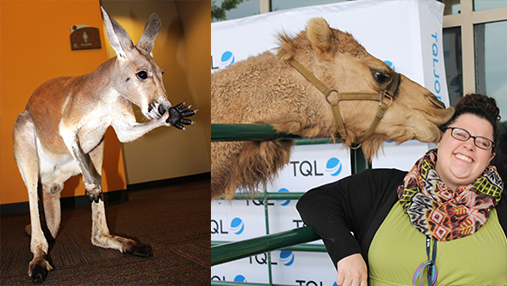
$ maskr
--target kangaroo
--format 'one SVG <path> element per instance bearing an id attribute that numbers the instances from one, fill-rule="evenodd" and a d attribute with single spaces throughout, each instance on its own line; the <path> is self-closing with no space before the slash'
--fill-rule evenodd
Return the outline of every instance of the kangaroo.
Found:
<path id="1" fill-rule="evenodd" d="M 107 36 L 117 56 L 105 62 L 90 74 L 74 77 L 60 77 L 49 80 L 40 85 L 31 96 L 24 111 L 18 115 L 13 131 L 13 150 L 18 167 L 28 191 L 31 226 L 31 240 L 30 249 L 34 256 L 28 267 L 28 274 L 35 283 L 42 283 L 53 268 L 46 259 L 48 252 L 48 244 L 41 226 L 38 207 L 38 192 L 41 185 L 40 198 L 42 202 L 48 230 L 53 239 L 58 233 L 61 218 L 60 201 L 60 193 L 66 180 L 72 176 L 82 173 L 85 189 L 85 195 L 91 200 L 92 216 L 92 244 L 99 247 L 115 249 L 123 253 L 144 257 L 153 256 L 150 246 L 125 238 L 110 234 L 106 222 L 104 204 L 102 197 L 101 176 L 104 151 L 104 135 L 107 128 L 112 125 L 120 142 L 129 142 L 160 126 L 173 126 L 179 129 L 194 122 L 185 118 L 196 113 L 183 103 L 171 108 L 162 79 L 163 73 L 151 57 L 152 48 L 161 26 L 159 18 L 154 12 L 149 18 L 139 42 L 134 46 L 127 32 L 101 7 Z M 150 121 L 143 123 L 136 122 L 131 103 L 139 106 L 143 114 Z"/>

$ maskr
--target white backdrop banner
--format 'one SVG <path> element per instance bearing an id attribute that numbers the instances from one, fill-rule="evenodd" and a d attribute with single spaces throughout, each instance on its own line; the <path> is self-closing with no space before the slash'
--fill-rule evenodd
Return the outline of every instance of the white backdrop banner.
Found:
<path id="1" fill-rule="evenodd" d="M 211 73 L 215 72 L 237 62 L 259 54 L 267 50 L 273 51 L 276 46 L 276 35 L 283 31 L 293 36 L 305 29 L 307 21 L 314 17 L 321 17 L 327 20 L 331 27 L 351 33 L 371 54 L 387 63 L 396 71 L 403 74 L 431 91 L 448 106 L 448 99 L 442 43 L 442 23 L 444 4 L 434 0 L 363 0 L 285 10 L 234 20 L 211 23 Z M 280 173 L 279 178 L 266 188 L 270 192 L 305 192 L 317 186 L 343 178 L 351 173 L 349 151 L 340 144 L 304 145 L 294 147 L 290 162 Z M 211 239 L 215 241 L 237 241 L 266 235 L 266 226 L 263 202 L 259 200 L 225 202 L 213 200 L 211 218 Z M 272 282 L 276 284 L 299 285 L 335 285 L 336 271 L 326 253 L 276 251 L 271 253 Z M 267 253 L 211 267 L 212 280 L 268 283 Z M 409 170 L 422 155 L 435 145 L 410 141 L 399 145 L 389 142 L 384 144 L 384 152 L 372 162 L 374 168 L 385 167 Z M 274 233 L 304 226 L 295 208 L 296 201 L 274 201 L 268 202 L 269 232 Z"/>
<path id="2" fill-rule="evenodd" d="M 276 48 L 276 35 L 282 32 L 294 35 L 305 29 L 308 20 L 315 17 L 325 18 L 331 27 L 350 33 L 365 47 L 370 54 L 386 62 L 396 71 L 423 85 L 436 95 L 448 106 L 447 85 L 445 79 L 445 72 L 442 42 L 442 24 L 444 4 L 434 0 L 362 0 L 326 5 L 307 7 L 280 11 L 228 21 L 216 22 L 211 24 L 211 72 L 222 69 L 233 63 L 261 53 Z"/>

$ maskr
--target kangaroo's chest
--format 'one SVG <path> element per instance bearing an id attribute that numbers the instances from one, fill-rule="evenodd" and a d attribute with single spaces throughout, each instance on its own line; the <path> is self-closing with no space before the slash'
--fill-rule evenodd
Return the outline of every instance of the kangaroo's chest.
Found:
<path id="1" fill-rule="evenodd" d="M 102 107 L 90 112 L 84 119 L 82 124 L 79 129 L 77 134 L 77 138 L 82 149 L 83 153 L 89 153 L 99 145 L 102 141 L 107 128 L 111 125 L 112 119 L 114 113 L 108 110 L 107 107 Z"/>

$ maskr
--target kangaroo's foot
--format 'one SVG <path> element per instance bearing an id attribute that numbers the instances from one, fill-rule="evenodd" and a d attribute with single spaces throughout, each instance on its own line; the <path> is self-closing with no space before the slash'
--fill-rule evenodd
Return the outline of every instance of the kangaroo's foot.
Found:
<path id="1" fill-rule="evenodd" d="M 53 269 L 49 263 L 45 258 L 35 258 L 29 263 L 29 267 L 28 274 L 31 278 L 34 283 L 38 283 L 39 284 L 43 282 L 46 278 L 48 273 L 53 271 Z"/>

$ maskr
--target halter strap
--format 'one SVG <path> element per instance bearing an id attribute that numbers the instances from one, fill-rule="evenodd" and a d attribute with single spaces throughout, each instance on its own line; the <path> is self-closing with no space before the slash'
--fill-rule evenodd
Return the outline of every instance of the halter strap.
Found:
<path id="1" fill-rule="evenodd" d="M 321 92 L 325 95 L 327 102 L 332 106 L 333 114 L 337 127 L 339 133 L 342 140 L 347 137 L 346 131 L 339 108 L 339 102 L 345 100 L 370 100 L 379 102 L 379 109 L 373 122 L 369 129 L 362 135 L 355 139 L 356 143 L 360 143 L 367 139 L 373 132 L 379 122 L 383 117 L 388 108 L 392 105 L 393 100 L 398 88 L 400 80 L 400 76 L 398 73 L 394 73 L 394 79 L 389 85 L 387 89 L 380 93 L 340 93 L 338 90 L 329 88 L 301 64 L 292 57 L 290 57 L 284 60 L 293 67 L 311 83 Z M 337 92 L 337 100 L 332 102 L 328 99 L 331 92 Z M 383 100 L 388 99 L 388 104 Z"/>

